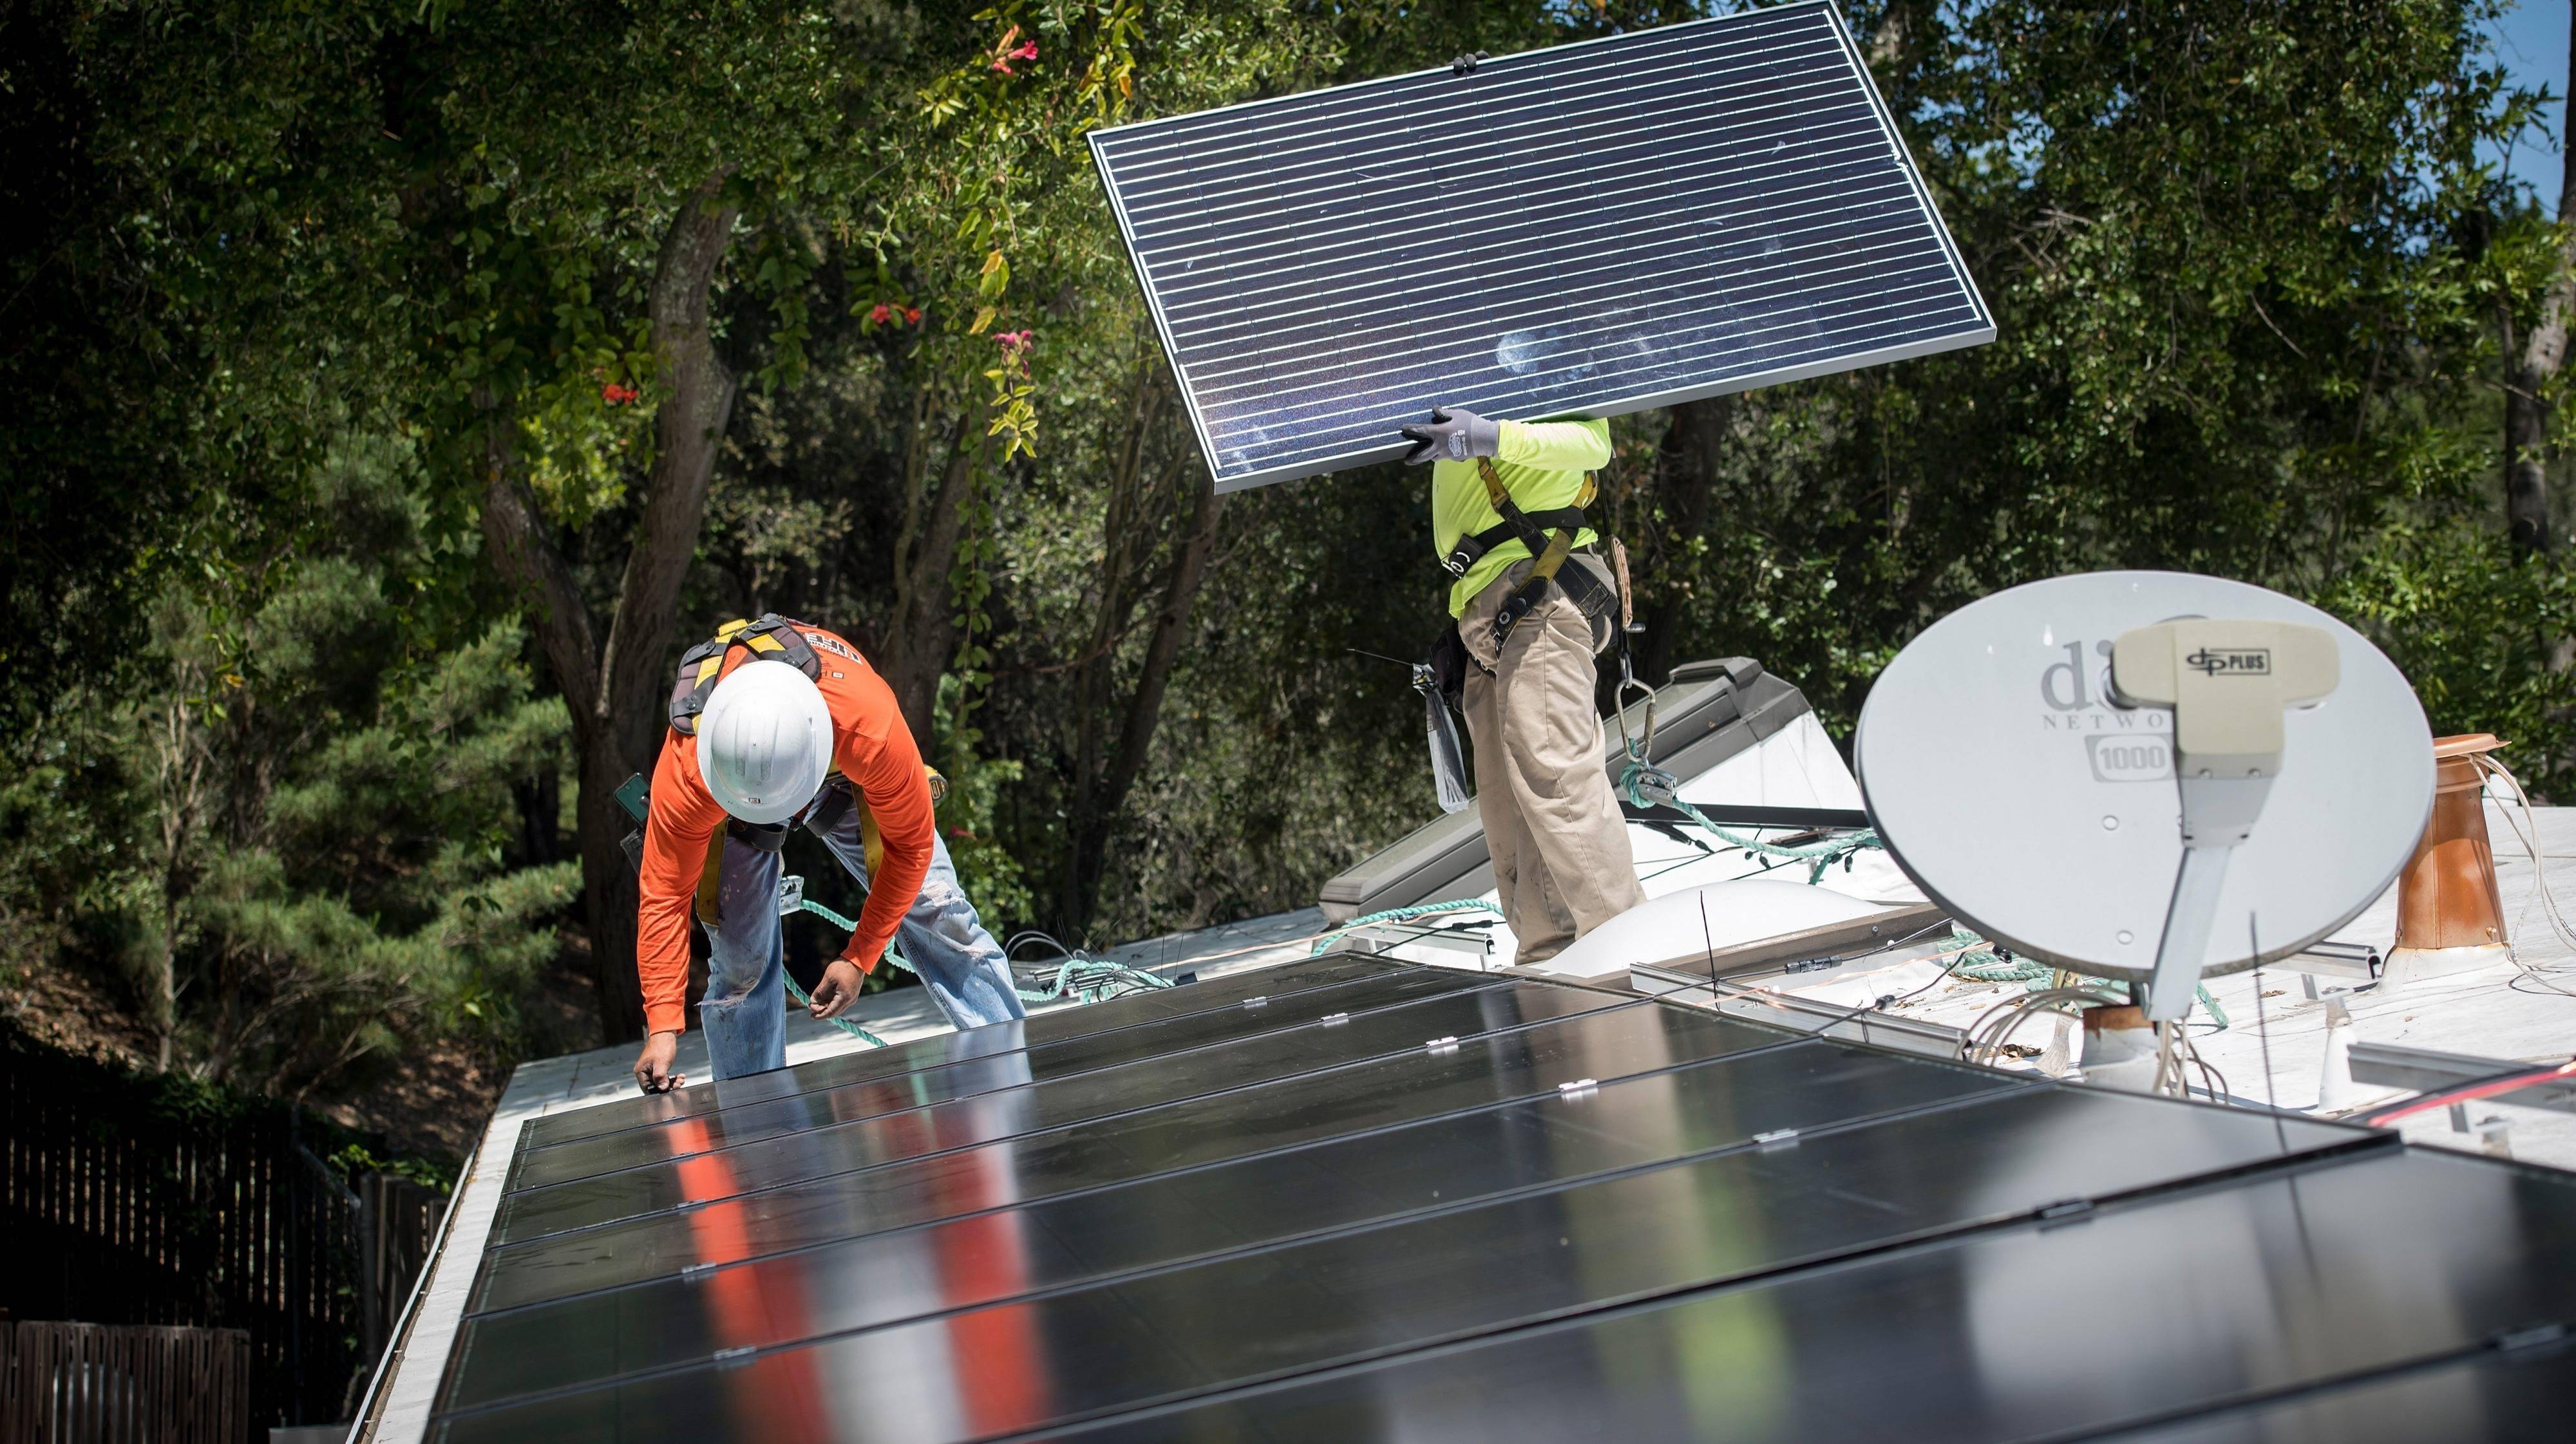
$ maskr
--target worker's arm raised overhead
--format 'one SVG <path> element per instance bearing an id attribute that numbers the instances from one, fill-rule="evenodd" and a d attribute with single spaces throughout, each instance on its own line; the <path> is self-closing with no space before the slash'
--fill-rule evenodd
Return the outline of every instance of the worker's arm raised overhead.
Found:
<path id="1" fill-rule="evenodd" d="M 1547 470 L 1592 471 L 1607 466 L 1612 454 L 1606 420 L 1596 419 L 1533 423 L 1500 421 L 1497 459 L 1503 463 Z"/>

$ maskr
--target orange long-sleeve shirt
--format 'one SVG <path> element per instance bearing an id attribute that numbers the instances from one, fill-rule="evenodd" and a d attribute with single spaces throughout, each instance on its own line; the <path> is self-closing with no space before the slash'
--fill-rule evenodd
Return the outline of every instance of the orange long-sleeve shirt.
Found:
<path id="1" fill-rule="evenodd" d="M 818 681 L 833 720 L 835 767 L 855 784 L 884 844 L 882 861 L 869 881 L 868 897 L 843 957 L 871 972 L 921 889 L 932 859 L 935 837 L 933 803 L 921 756 L 888 685 L 846 641 L 824 629 L 798 624 L 798 632 L 815 648 L 823 668 Z M 684 1031 L 691 908 L 710 845 L 727 818 L 699 774 L 696 737 L 667 733 L 652 782 L 641 869 L 637 964 L 648 1030 Z M 727 658 L 726 673 L 749 658 L 738 648 Z"/>

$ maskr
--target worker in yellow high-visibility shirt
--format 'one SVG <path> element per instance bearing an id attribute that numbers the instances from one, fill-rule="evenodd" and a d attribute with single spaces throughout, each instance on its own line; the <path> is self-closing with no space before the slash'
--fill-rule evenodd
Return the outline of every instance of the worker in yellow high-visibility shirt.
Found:
<path id="1" fill-rule="evenodd" d="M 1467 657 L 1462 704 L 1473 745 L 1477 799 L 1504 913 L 1523 963 L 1543 960 L 1643 899 L 1621 813 L 1607 776 L 1601 728 L 1594 702 L 1594 659 L 1618 626 L 1617 592 L 1581 509 L 1592 500 L 1592 476 L 1612 455 L 1605 419 L 1518 424 L 1448 407 L 1434 411 L 1430 423 L 1405 427 L 1409 464 L 1433 463 L 1432 508 L 1436 546 L 1452 578 L 1447 605 Z"/>

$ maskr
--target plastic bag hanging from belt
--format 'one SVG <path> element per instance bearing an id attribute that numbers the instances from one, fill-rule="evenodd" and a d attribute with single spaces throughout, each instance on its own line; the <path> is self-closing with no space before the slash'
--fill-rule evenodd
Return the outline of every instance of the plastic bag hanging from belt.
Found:
<path id="1" fill-rule="evenodd" d="M 1425 699 L 1427 741 L 1436 793 L 1444 814 L 1464 810 L 1471 801 L 1464 759 L 1453 716 L 1444 699 L 1430 665 L 1416 665 L 1413 683 Z"/>

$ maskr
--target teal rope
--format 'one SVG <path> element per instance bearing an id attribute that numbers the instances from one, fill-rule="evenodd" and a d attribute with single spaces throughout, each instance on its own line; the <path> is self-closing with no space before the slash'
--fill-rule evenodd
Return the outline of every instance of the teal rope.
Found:
<path id="1" fill-rule="evenodd" d="M 1100 1002 L 1126 988 L 1149 990 L 1173 987 L 1171 980 L 1106 959 L 1092 958 L 1077 953 L 1069 956 L 1046 986 L 1036 989 L 1014 987 L 1022 1002 L 1041 1003 L 1054 1001 L 1071 991 L 1081 1003 Z M 847 932 L 856 933 L 856 922 L 811 899 L 801 899 L 799 906 Z M 890 944 L 883 956 L 899 968 L 918 976 L 918 970 Z M 855 1025 L 832 1018 L 834 1024 L 881 1047 L 883 1043 Z M 789 988 L 800 1003 L 808 1000 L 790 979 Z"/>
<path id="2" fill-rule="evenodd" d="M 1320 956 L 1340 937 L 1354 930 L 1384 922 L 1399 921 L 1421 916 L 1458 911 L 1480 910 L 1500 914 L 1499 905 L 1478 899 L 1464 899 L 1390 909 L 1365 915 L 1319 936 L 1310 951 L 1310 956 Z"/>
<path id="3" fill-rule="evenodd" d="M 876 1048 L 887 1046 L 886 1040 L 881 1039 L 855 1023 L 843 1018 L 835 1017 L 822 1020 Z M 810 997 L 791 976 L 785 977 L 785 988 L 797 1004 L 810 1007 L 811 1001 Z"/>
<path id="4" fill-rule="evenodd" d="M 1029 1002 L 1046 1002 L 1073 992 L 1082 1003 L 1098 1002 L 1117 995 L 1120 988 L 1165 989 L 1175 985 L 1168 979 L 1109 960 L 1076 953 L 1069 955 L 1046 986 L 1036 990 L 1017 988 L 1018 996 Z"/>
<path id="5" fill-rule="evenodd" d="M 2021 982 L 2030 985 L 2028 991 L 2036 991 L 2059 971 L 2053 966 L 2024 959 L 2004 960 L 1987 948 L 1979 947 L 1964 954 L 1952 970 L 1953 976 L 1976 982 L 1997 983 Z M 2209 1012 L 2219 1032 L 2231 1026 L 2227 1015 L 2205 986 L 2195 986 L 2196 1001 Z M 2107 980 L 2074 973 L 2079 980 L 2078 986 L 2118 986 Z M 1983 942 L 1972 934 L 1954 928 L 1953 940 L 1971 944 Z"/>
<path id="6" fill-rule="evenodd" d="M 1639 807 L 1670 806 L 1733 849 L 1782 860 L 1811 862 L 1808 883 L 1816 884 L 1826 870 L 1839 860 L 1847 866 L 1860 849 L 1884 846 L 1873 829 L 1865 829 L 1797 846 L 1783 846 L 1731 831 L 1715 823 L 1694 806 L 1678 797 L 1673 776 L 1632 756 L 1623 771 L 1620 788 L 1630 803 Z"/>

